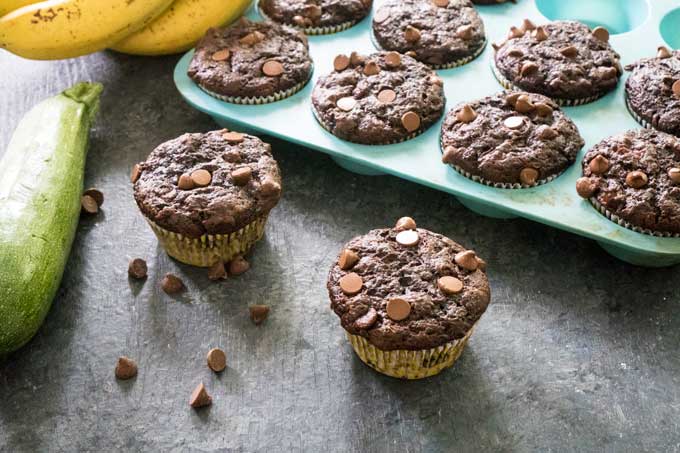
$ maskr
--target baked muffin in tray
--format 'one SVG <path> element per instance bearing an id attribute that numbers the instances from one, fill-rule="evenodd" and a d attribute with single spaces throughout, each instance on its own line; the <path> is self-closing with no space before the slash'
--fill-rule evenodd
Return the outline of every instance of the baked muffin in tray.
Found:
<path id="1" fill-rule="evenodd" d="M 318 35 L 334 33 L 348 29 L 366 17 L 371 10 L 372 0 L 259 0 L 258 5 L 261 15 L 273 21 L 298 28 L 310 35 Z"/>

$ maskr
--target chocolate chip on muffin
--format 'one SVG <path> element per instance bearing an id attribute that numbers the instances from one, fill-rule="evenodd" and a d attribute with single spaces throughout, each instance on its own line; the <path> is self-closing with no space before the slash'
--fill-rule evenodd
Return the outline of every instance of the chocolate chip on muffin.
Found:
<path id="1" fill-rule="evenodd" d="M 262 15 L 273 21 L 301 29 L 308 34 L 325 34 L 338 32 L 349 28 L 367 16 L 372 6 L 372 0 L 316 0 L 312 2 L 305 0 L 259 0 L 258 6 Z"/>

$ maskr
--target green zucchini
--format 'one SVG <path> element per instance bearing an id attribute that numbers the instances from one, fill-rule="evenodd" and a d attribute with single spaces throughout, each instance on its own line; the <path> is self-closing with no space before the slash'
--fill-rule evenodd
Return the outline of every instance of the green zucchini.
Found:
<path id="1" fill-rule="evenodd" d="M 44 319 L 59 286 L 78 223 L 89 130 L 97 111 L 102 85 L 93 83 L 80 83 L 56 96 L 41 102 L 25 115 L 18 126 L 0 162 L 0 357 L 17 350 L 34 336 Z"/>

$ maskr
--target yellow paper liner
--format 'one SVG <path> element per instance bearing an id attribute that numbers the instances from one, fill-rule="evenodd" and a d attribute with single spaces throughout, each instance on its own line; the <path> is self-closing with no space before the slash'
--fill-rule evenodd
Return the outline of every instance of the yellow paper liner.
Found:
<path id="1" fill-rule="evenodd" d="M 383 374 L 393 377 L 412 380 L 425 378 L 439 374 L 443 370 L 452 366 L 462 353 L 474 329 L 474 325 L 463 338 L 445 344 L 436 348 L 420 350 L 398 350 L 384 351 L 370 344 L 368 340 L 363 337 L 346 332 L 348 339 L 357 355 L 366 365 Z"/>
<path id="2" fill-rule="evenodd" d="M 239 230 L 228 234 L 204 235 L 199 238 L 192 238 L 164 229 L 148 219 L 147 220 L 162 246 L 170 256 L 186 264 L 201 267 L 209 267 L 221 260 L 227 263 L 237 256 L 247 253 L 257 241 L 262 238 L 268 215 L 265 214 Z"/>

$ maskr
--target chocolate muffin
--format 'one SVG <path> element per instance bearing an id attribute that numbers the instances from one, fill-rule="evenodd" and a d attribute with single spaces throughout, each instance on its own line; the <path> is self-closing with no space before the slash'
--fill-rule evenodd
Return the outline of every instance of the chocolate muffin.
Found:
<path id="1" fill-rule="evenodd" d="M 626 66 L 626 70 L 633 71 L 626 81 L 626 99 L 629 110 L 635 119 L 646 127 L 651 127 L 680 137 L 680 51 L 671 51 L 663 46 L 658 48 L 656 58 L 647 58 Z"/>
<path id="2" fill-rule="evenodd" d="M 228 262 L 245 253 L 262 237 L 269 212 L 277 204 L 281 194 L 281 179 L 278 166 L 271 153 L 271 147 L 256 137 L 224 129 L 205 133 L 185 134 L 158 146 L 143 163 L 138 164 L 133 171 L 134 196 L 138 206 L 168 253 L 173 257 L 188 264 L 205 267 L 213 265 L 220 260 Z"/>
<path id="3" fill-rule="evenodd" d="M 426 130 L 441 117 L 445 103 L 442 81 L 432 69 L 410 57 L 393 52 L 381 52 L 364 57 L 352 52 L 351 56 L 339 55 L 334 59 L 334 71 L 329 75 L 319 78 L 312 94 L 313 111 L 320 124 L 337 137 L 351 142 L 374 145 L 394 143 L 410 139 Z"/>
<path id="4" fill-rule="evenodd" d="M 549 182 L 566 170 L 575 160 L 579 151 L 584 145 L 584 141 L 575 125 L 553 100 L 542 95 L 523 92 L 502 92 L 473 102 L 460 104 L 448 113 L 442 125 L 441 142 L 444 163 L 449 164 L 466 177 L 485 184 L 501 188 L 515 188 L 530 187 Z"/>
<path id="5" fill-rule="evenodd" d="M 261 15 L 273 21 L 302 29 L 306 34 L 314 35 L 334 33 L 350 28 L 368 15 L 372 5 L 372 0 L 259 0 L 258 4 Z"/>
<path id="6" fill-rule="evenodd" d="M 312 61 L 309 55 L 307 38 L 301 33 L 291 28 L 272 23 L 254 22 L 243 19 L 228 28 L 211 28 L 197 45 L 188 70 L 188 76 L 210 95 L 229 102 L 243 104 L 261 104 L 276 101 L 290 96 L 302 89 L 310 79 L 312 72 Z"/>
<path id="7" fill-rule="evenodd" d="M 505 3 L 509 1 L 510 2 L 515 3 L 518 1 L 516 0 L 473 0 L 471 1 L 475 4 L 482 5 L 492 5 Z"/>
<path id="8" fill-rule="evenodd" d="M 387 0 L 375 13 L 372 26 L 374 39 L 377 45 L 384 50 L 391 50 L 406 54 L 437 69 L 449 68 L 462 65 L 472 60 L 483 51 L 486 41 L 483 22 L 471 2 L 466 0 Z"/>
<path id="9" fill-rule="evenodd" d="M 589 200 L 599 211 L 618 224 L 642 233 L 660 236 L 680 237 L 680 139 L 669 134 L 651 129 L 630 130 L 620 135 L 606 138 L 592 148 L 585 156 L 583 162 L 583 177 L 577 180 L 576 188 L 579 195 Z"/>
<path id="10" fill-rule="evenodd" d="M 452 365 L 462 351 L 475 325 L 485 311 L 490 301 L 490 290 L 485 272 L 486 263 L 473 252 L 442 235 L 418 228 L 412 218 L 406 217 L 399 220 L 394 228 L 378 229 L 353 239 L 346 244 L 330 271 L 327 284 L 332 309 L 339 317 L 353 347 L 361 360 L 381 373 L 396 377 L 415 379 L 433 375 Z"/>
<path id="11" fill-rule="evenodd" d="M 506 88 L 514 88 L 545 95 L 564 105 L 578 105 L 594 101 L 615 89 L 622 71 L 619 55 L 613 50 L 609 43 L 609 33 L 604 27 L 598 27 L 591 31 L 589 27 L 576 21 L 558 21 L 537 27 L 530 21 L 525 19 L 521 27 L 512 27 L 505 42 L 493 46 L 496 50 L 494 72 L 500 83 Z"/>

